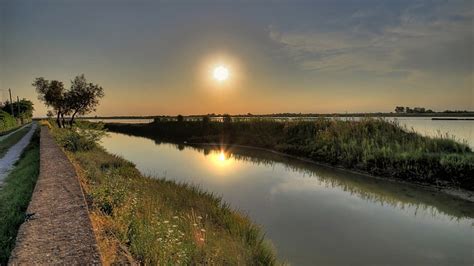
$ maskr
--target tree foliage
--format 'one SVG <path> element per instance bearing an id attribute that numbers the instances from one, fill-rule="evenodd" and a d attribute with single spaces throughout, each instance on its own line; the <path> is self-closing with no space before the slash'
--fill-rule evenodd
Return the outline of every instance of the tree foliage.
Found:
<path id="1" fill-rule="evenodd" d="M 66 90 L 62 82 L 55 80 L 48 81 L 42 77 L 36 78 L 32 85 L 35 87 L 38 94 L 38 99 L 44 102 L 47 106 L 52 108 L 56 114 L 58 127 L 63 127 L 66 125 L 64 116 L 72 115 L 68 124 L 73 125 L 76 115 L 83 115 L 94 111 L 99 103 L 99 99 L 104 96 L 103 88 L 97 84 L 89 83 L 83 74 L 75 77 L 71 82 L 70 90 Z"/>
<path id="2" fill-rule="evenodd" d="M 14 115 L 14 117 L 19 118 L 22 120 L 29 120 L 32 118 L 34 109 L 33 104 L 30 100 L 24 99 L 21 100 L 12 104 L 9 101 L 5 102 L 5 103 L 2 109 L 4 111 L 11 115 Z M 13 108 L 13 114 L 11 112 Z"/>

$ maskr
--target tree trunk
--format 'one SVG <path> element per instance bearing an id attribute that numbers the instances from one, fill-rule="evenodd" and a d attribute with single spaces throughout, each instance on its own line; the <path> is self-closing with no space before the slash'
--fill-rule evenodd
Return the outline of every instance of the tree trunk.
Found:
<path id="1" fill-rule="evenodd" d="M 61 114 L 62 122 L 63 127 L 66 127 L 65 118 L 64 119 L 64 114 L 63 113 Z"/>
<path id="2" fill-rule="evenodd" d="M 61 114 L 60 111 L 58 111 L 57 116 L 57 117 L 56 121 L 59 128 L 61 128 L 61 124 L 60 117 Z"/>
<path id="3" fill-rule="evenodd" d="M 70 125 L 72 128 L 73 125 L 73 121 L 74 123 L 75 116 L 77 113 L 77 111 L 75 111 L 71 117 L 70 121 Z"/>

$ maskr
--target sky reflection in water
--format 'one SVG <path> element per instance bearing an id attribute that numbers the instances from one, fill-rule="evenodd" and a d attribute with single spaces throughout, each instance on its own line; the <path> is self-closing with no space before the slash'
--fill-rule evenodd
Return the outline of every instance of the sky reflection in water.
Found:
<path id="1" fill-rule="evenodd" d="M 448 196 L 412 186 L 385 181 L 326 167 L 319 166 L 261 151 L 241 148 L 195 147 L 163 143 L 143 138 L 111 133 L 109 138 L 103 140 L 104 147 L 109 151 L 134 162 L 143 173 L 196 185 L 223 197 L 233 207 L 245 213 L 262 226 L 276 247 L 280 256 L 295 265 L 327 264 L 349 264 L 353 265 L 376 264 L 472 264 L 473 235 L 472 228 L 474 205 Z"/>

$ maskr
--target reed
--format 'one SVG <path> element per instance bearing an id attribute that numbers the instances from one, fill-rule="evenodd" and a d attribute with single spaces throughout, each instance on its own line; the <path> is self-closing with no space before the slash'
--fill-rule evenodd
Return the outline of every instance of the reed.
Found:
<path id="1" fill-rule="evenodd" d="M 158 121 L 148 124 L 107 124 L 106 126 L 110 131 L 165 140 L 192 143 L 215 143 L 249 145 L 274 150 L 328 164 L 342 167 L 383 177 L 395 178 L 406 181 L 441 186 L 460 187 L 469 190 L 474 190 L 474 154 L 468 146 L 449 137 L 441 135 L 435 138 L 426 137 L 405 128 L 396 123 L 378 119 L 369 118 L 358 121 L 347 121 L 321 118 L 315 121 L 297 121 L 285 122 L 268 119 L 256 119 L 243 121 L 215 122 L 206 120 L 198 121 Z"/>

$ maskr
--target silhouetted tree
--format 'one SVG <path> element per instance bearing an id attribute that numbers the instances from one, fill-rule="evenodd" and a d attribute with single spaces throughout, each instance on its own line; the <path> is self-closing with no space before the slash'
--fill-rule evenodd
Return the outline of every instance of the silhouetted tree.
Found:
<path id="1" fill-rule="evenodd" d="M 395 112 L 398 113 L 404 113 L 405 112 L 405 108 L 402 106 L 398 106 L 395 108 Z"/>
<path id="2" fill-rule="evenodd" d="M 96 110 L 96 107 L 99 103 L 99 99 L 104 96 L 103 88 L 97 84 L 88 83 L 84 75 L 83 74 L 75 77 L 71 84 L 70 90 L 65 93 L 65 111 L 72 113 L 70 121 L 70 125 L 72 125 L 74 121 L 76 115 L 83 115 L 91 112 Z"/>
<path id="3" fill-rule="evenodd" d="M 65 91 L 63 83 L 59 81 L 55 80 L 50 81 L 46 80 L 42 77 L 36 79 L 32 84 L 35 88 L 38 94 L 38 99 L 43 102 L 44 102 L 46 106 L 53 108 L 57 115 L 56 121 L 59 127 L 63 127 L 60 118 L 63 113 L 64 109 L 64 91 Z"/>
<path id="4" fill-rule="evenodd" d="M 179 122 L 183 122 L 184 121 L 184 117 L 182 115 L 178 115 L 177 117 L 177 121 Z"/>

